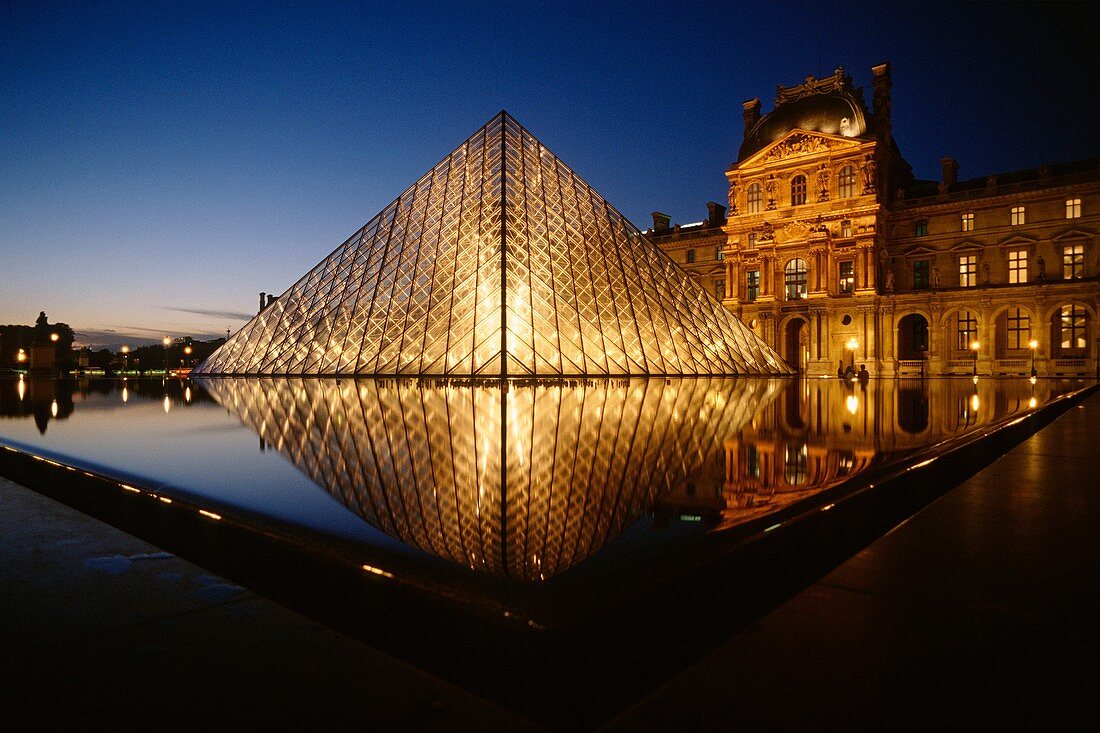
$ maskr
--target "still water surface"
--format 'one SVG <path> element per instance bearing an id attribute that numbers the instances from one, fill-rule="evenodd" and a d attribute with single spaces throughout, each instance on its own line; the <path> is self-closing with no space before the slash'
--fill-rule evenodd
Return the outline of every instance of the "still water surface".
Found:
<path id="1" fill-rule="evenodd" d="M 1072 381 L 1011 379 L 846 382 L 838 380 L 748 379 L 634 379 L 499 386 L 387 380 L 226 378 L 199 380 L 22 379 L 0 380 L 0 442 L 103 473 L 228 514 L 271 519 L 372 550 L 449 564 L 516 583 L 542 583 L 605 554 L 615 558 L 661 551 L 662 544 L 727 531 L 813 497 L 866 471 L 1039 405 L 1080 385 Z"/>

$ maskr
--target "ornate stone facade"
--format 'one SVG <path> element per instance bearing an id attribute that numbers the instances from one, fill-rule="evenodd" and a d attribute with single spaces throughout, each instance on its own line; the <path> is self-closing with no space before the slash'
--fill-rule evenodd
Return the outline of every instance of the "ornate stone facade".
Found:
<path id="1" fill-rule="evenodd" d="M 873 109 L 866 109 L 862 92 L 840 68 L 826 83 L 809 78 L 802 86 L 779 89 L 775 111 L 761 117 L 759 99 L 744 103 L 745 138 L 736 163 L 727 171 L 730 216 L 720 228 L 715 221 L 649 232 L 656 242 L 732 309 L 787 360 L 808 375 L 834 375 L 846 367 L 864 365 L 874 375 L 1011 374 L 1066 375 L 1096 373 L 1099 344 L 1096 322 L 1100 301 L 1100 161 L 1095 159 L 958 181 L 956 161 L 945 157 L 941 181 L 916 181 L 892 137 L 890 118 L 890 68 L 886 63 L 873 68 Z"/>

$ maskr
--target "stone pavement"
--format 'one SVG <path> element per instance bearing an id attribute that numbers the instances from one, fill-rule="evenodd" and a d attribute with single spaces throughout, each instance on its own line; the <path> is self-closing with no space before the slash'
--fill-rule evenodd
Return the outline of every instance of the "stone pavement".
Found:
<path id="1" fill-rule="evenodd" d="M 439 730 L 512 730 L 530 727 L 523 720 L 453 686 L 343 636 L 134 537 L 0 477 L 0 702 L 5 728 L 19 722 L 46 730 L 68 723 L 87 729 L 93 724 L 158 729 L 192 729 L 198 726 L 245 729 L 302 727 L 323 724 L 326 729 Z"/>
<path id="2" fill-rule="evenodd" d="M 731 639 L 606 727 L 611 730 L 827 729 L 934 730 L 1002 726 L 1017 729 L 1095 728 L 1099 719 L 1096 692 L 1100 676 L 1100 540 L 1100 392 L 1094 394 L 840 566 L 750 628 Z"/>

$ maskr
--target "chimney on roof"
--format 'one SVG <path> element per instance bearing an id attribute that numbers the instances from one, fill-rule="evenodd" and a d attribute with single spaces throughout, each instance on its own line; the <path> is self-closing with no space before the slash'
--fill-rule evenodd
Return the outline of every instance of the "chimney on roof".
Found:
<path id="1" fill-rule="evenodd" d="M 668 231 L 671 219 L 669 215 L 656 211 L 652 212 L 653 226 L 654 233 L 664 233 Z"/>
<path id="2" fill-rule="evenodd" d="M 743 112 L 744 128 L 743 137 L 747 137 L 751 128 L 761 117 L 760 113 L 761 105 L 759 98 L 754 98 L 743 102 Z"/>
<path id="3" fill-rule="evenodd" d="M 267 299 L 267 305 L 268 307 L 272 305 L 277 299 L 277 296 L 276 296 L 272 294 L 268 294 Z"/>
<path id="4" fill-rule="evenodd" d="M 262 291 L 259 294 L 259 308 L 258 313 L 261 313 L 265 309 L 266 305 L 266 293 Z"/>
<path id="5" fill-rule="evenodd" d="M 958 179 L 957 175 L 959 166 L 957 161 L 953 158 L 948 156 L 941 159 L 942 178 L 941 179 L 945 187 L 950 187 L 956 185 Z"/>
<path id="6" fill-rule="evenodd" d="M 712 201 L 707 203 L 708 215 L 708 225 L 711 227 L 719 227 L 725 223 L 725 216 L 726 208 L 718 203 Z"/>
<path id="7" fill-rule="evenodd" d="M 881 133 L 886 138 L 890 137 L 891 125 L 891 76 L 889 63 L 883 63 L 872 67 L 873 79 L 873 109 L 876 131 Z"/>

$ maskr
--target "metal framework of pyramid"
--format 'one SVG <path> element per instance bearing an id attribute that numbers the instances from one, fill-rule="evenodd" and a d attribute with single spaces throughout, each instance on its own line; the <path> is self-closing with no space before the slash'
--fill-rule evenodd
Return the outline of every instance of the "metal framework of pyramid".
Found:
<path id="1" fill-rule="evenodd" d="M 527 377 L 591 377 L 621 375 L 785 374 L 789 369 L 767 345 L 508 114 L 502 111 L 252 320 L 195 370 L 199 374 Z"/>

